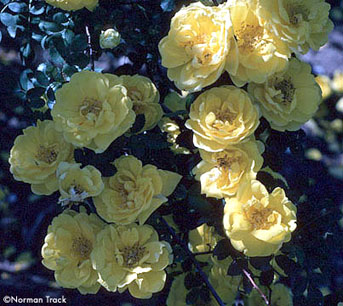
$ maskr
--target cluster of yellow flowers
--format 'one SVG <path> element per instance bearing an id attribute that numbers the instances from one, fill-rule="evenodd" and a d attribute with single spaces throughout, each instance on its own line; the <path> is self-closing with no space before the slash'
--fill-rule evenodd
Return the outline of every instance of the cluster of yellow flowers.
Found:
<path id="1" fill-rule="evenodd" d="M 193 142 L 203 160 L 192 169 L 196 180 L 200 181 L 202 195 L 225 200 L 223 224 L 225 232 L 233 247 L 247 256 L 269 256 L 277 253 L 285 242 L 290 241 L 292 232 L 296 229 L 296 206 L 287 198 L 283 189 L 278 187 L 270 193 L 256 178 L 263 165 L 264 144 L 253 136 L 263 116 L 268 120 L 272 129 L 280 131 L 295 131 L 315 114 L 322 99 L 320 87 L 311 73 L 311 67 L 297 58 L 298 53 L 305 54 L 310 48 L 317 50 L 326 43 L 333 25 L 328 16 L 330 6 L 323 0 L 230 0 L 218 6 L 206 6 L 198 2 L 182 8 L 172 19 L 169 34 L 160 41 L 158 47 L 169 78 L 182 91 L 195 92 L 215 83 L 226 70 L 234 84 L 210 88 L 201 93 L 192 104 L 185 126 L 193 132 Z M 31 184 L 32 192 L 39 195 L 49 195 L 58 190 L 60 194 L 59 203 L 68 207 L 92 198 L 97 214 L 87 214 L 81 206 L 80 212 L 68 209 L 52 220 L 42 249 L 43 265 L 54 272 L 57 283 L 64 288 L 77 288 L 82 294 L 97 293 L 101 286 L 112 292 L 128 290 L 133 297 L 145 299 L 162 290 L 166 280 L 166 268 L 173 260 L 171 247 L 166 241 L 160 241 L 156 230 L 145 223 L 152 213 L 167 201 L 181 179 L 181 175 L 143 163 L 132 155 L 123 155 L 113 161 L 116 171 L 114 176 L 103 178 L 100 171 L 91 165 L 83 167 L 74 160 L 74 148 L 87 148 L 101 154 L 120 136 L 133 134 L 132 127 L 138 115 L 144 115 L 144 125 L 138 133 L 153 129 L 157 125 L 167 133 L 175 153 L 190 154 L 189 150 L 176 146 L 175 139 L 181 133 L 175 121 L 163 117 L 159 92 L 149 78 L 138 75 L 131 76 L 83 71 L 74 74 L 56 93 L 56 102 L 51 112 L 52 120 L 38 121 L 36 126 L 27 127 L 16 139 L 9 158 L 11 172 L 16 180 Z M 220 261 L 209 255 L 198 256 L 199 261 L 211 261 L 207 271 L 211 283 L 225 303 L 232 304 L 242 281 L 241 276 L 230 276 L 225 272 L 232 261 L 231 257 Z M 205 252 L 212 249 L 220 238 L 213 227 L 204 224 L 188 234 L 192 252 Z M 183 274 L 174 279 L 166 305 L 185 305 L 186 293 Z M 95 9 L 98 0 L 45 0 L 50 4 L 66 10 Z M 274 283 L 271 304 L 292 305 L 292 297 L 287 287 Z M 260 305 L 259 295 L 254 291 L 248 298 L 248 305 Z M 207 305 L 215 305 L 214 297 L 210 297 Z M 342 88 L 341 79 L 336 87 Z"/>
<path id="2" fill-rule="evenodd" d="M 296 207 L 289 201 L 281 188 L 276 188 L 270 195 L 262 184 L 255 180 L 257 172 L 262 168 L 264 146 L 260 141 L 256 141 L 253 134 L 259 124 L 259 116 L 264 116 L 269 122 L 272 128 L 279 131 L 295 131 L 315 114 L 321 101 L 321 90 L 312 74 L 310 65 L 302 62 L 292 54 L 305 53 L 311 48 L 317 50 L 326 43 L 333 24 L 328 17 L 330 5 L 323 0 L 317 0 L 314 6 L 313 1 L 269 0 L 230 0 L 218 6 L 206 6 L 198 2 L 182 8 L 172 19 L 169 34 L 158 43 L 162 59 L 162 65 L 168 68 L 168 76 L 179 89 L 194 92 L 214 83 L 226 69 L 236 87 L 241 87 L 248 83 L 247 90 L 227 85 L 211 88 L 200 94 L 192 104 L 186 126 L 194 132 L 193 143 L 199 149 L 202 160 L 193 170 L 196 179 L 201 182 L 201 192 L 209 197 L 225 198 L 224 228 L 234 247 L 248 256 L 266 256 L 277 253 L 284 242 L 291 240 L 291 233 L 296 229 Z"/>
<path id="3" fill-rule="evenodd" d="M 73 75 L 69 83 L 64 84 L 56 93 L 56 104 L 51 112 L 53 120 L 38 121 L 36 126 L 26 128 L 23 135 L 17 137 L 10 153 L 10 169 L 15 179 L 31 184 L 32 192 L 41 195 L 49 195 L 58 190 L 60 194 L 59 201 L 63 206 L 77 204 L 91 197 L 99 215 L 109 224 L 104 223 L 96 214 L 87 215 L 84 211 L 78 212 L 68 209 L 54 219 L 49 227 L 42 250 L 43 264 L 48 268 L 55 271 L 55 279 L 60 286 L 67 288 L 76 288 L 82 293 L 96 293 L 102 284 L 107 290 L 123 292 L 127 289 L 135 298 L 150 298 L 152 294 L 163 289 L 166 278 L 165 268 L 172 262 L 172 250 L 167 242 L 159 241 L 157 232 L 151 227 L 144 224 L 151 214 L 164 203 L 168 201 L 167 197 L 173 192 L 182 177 L 178 173 L 159 169 L 151 164 L 143 166 L 141 161 L 131 155 L 123 155 L 113 162 L 118 171 L 111 177 L 103 178 L 99 170 L 89 164 L 84 167 L 74 161 L 74 149 L 85 147 L 100 153 L 104 152 L 115 139 L 130 131 L 137 115 L 144 114 L 145 124 L 138 133 L 154 128 L 161 119 L 163 112 L 159 102 L 159 93 L 150 79 L 139 75 L 131 76 L 118 76 L 87 71 L 83 71 Z"/>

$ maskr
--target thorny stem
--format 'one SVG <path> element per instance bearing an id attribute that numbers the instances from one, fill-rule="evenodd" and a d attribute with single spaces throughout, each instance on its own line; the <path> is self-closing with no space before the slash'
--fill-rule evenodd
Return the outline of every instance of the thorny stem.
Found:
<path id="1" fill-rule="evenodd" d="M 160 219 L 163 224 L 168 228 L 168 230 L 180 246 L 182 246 L 185 251 L 192 261 L 199 273 L 201 277 L 209 289 L 216 300 L 218 304 L 218 305 L 223 306 L 225 305 L 213 287 L 210 283 L 206 275 L 201 268 L 198 262 L 195 258 L 193 253 L 189 250 L 187 245 L 184 241 L 179 238 L 172 227 L 170 227 L 168 223 L 164 220 L 162 216 L 160 216 Z"/>
<path id="2" fill-rule="evenodd" d="M 252 278 L 248 271 L 243 268 L 242 270 L 244 274 L 252 285 L 254 289 L 255 288 L 258 291 L 260 295 L 263 299 L 266 305 L 270 305 L 270 304 L 267 297 L 264 294 L 261 290 L 256 284 Z"/>
<path id="3" fill-rule="evenodd" d="M 91 68 L 94 72 L 95 69 L 95 66 L 94 55 L 91 43 L 91 36 L 90 34 L 88 25 L 85 26 L 86 33 L 88 40 L 89 56 L 90 56 Z"/>

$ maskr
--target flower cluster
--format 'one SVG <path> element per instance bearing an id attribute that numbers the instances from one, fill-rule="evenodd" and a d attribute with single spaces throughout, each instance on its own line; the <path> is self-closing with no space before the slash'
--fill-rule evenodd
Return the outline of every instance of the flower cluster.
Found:
<path id="1" fill-rule="evenodd" d="M 24 130 L 24 135 L 18 136 L 11 151 L 9 160 L 14 178 L 31 184 L 32 191 L 37 194 L 49 195 L 58 190 L 60 194 L 59 203 L 68 208 L 54 219 L 49 227 L 42 250 L 43 265 L 54 271 L 57 283 L 64 288 L 76 288 L 83 294 L 96 293 L 102 285 L 106 290 L 124 292 L 127 288 L 134 297 L 145 299 L 162 290 L 166 280 L 165 268 L 172 262 L 172 249 L 166 241 L 160 241 L 154 227 L 144 224 L 154 211 L 167 201 L 181 179 L 180 175 L 174 172 L 159 169 L 155 166 L 150 164 L 143 166 L 141 161 L 131 155 L 122 155 L 113 162 L 117 171 L 112 177 L 103 178 L 101 172 L 92 165 L 76 163 L 74 159 L 74 148 L 89 148 L 97 154 L 104 152 L 116 138 L 131 136 L 130 129 L 134 124 L 136 116 L 143 115 L 145 120 L 143 127 L 135 135 L 154 128 L 162 117 L 163 112 L 159 102 L 159 93 L 150 79 L 139 75 L 129 76 L 119 76 L 88 71 L 82 71 L 72 76 L 69 83 L 64 84 L 56 93 L 56 102 L 51 112 L 53 120 L 38 121 L 36 126 L 29 127 Z M 88 215 L 80 203 L 90 204 L 89 200 L 93 200 L 97 214 L 110 224 L 106 224 L 94 213 Z M 80 213 L 69 209 L 78 204 Z"/>
<path id="2" fill-rule="evenodd" d="M 332 90 L 343 92 L 343 76 L 337 72 L 329 87 L 326 80 L 314 78 L 309 65 L 300 61 L 297 55 L 324 45 L 333 26 L 328 16 L 330 6 L 322 0 L 229 0 L 223 4 L 207 6 L 199 1 L 183 7 L 172 18 L 168 34 L 160 40 L 158 47 L 168 77 L 182 93 L 171 92 L 164 98 L 164 107 L 172 111 L 165 116 L 160 101 L 160 93 L 150 79 L 141 75 L 117 75 L 85 70 L 76 73 L 55 92 L 56 101 L 51 110 L 52 120 L 37 121 L 37 125 L 26 128 L 16 139 L 10 153 L 10 170 L 16 180 L 31 184 L 32 192 L 38 195 L 49 195 L 59 190 L 59 208 L 65 210 L 51 221 L 41 252 L 44 266 L 53 271 L 57 284 L 65 288 L 78 289 L 81 294 L 95 294 L 103 286 L 107 291 L 121 293 L 127 290 L 136 299 L 150 299 L 154 293 L 162 291 L 166 282 L 166 269 L 174 261 L 171 245 L 176 240 L 184 248 L 183 239 L 188 239 L 187 255 L 198 260 L 214 289 L 226 305 L 234 304 L 238 291 L 244 292 L 248 271 L 256 271 L 246 257 L 277 257 L 284 243 L 289 242 L 297 226 L 297 207 L 288 199 L 284 190 L 278 186 L 272 190 L 257 180 L 260 170 L 281 178 L 264 165 L 267 154 L 269 133 L 272 129 L 279 132 L 296 131 L 316 113 L 322 100 Z M 158 230 L 165 219 L 179 231 L 175 214 L 156 219 L 155 211 L 167 214 L 191 203 L 192 192 L 199 186 L 203 202 L 219 204 L 216 212 L 209 214 L 207 224 L 202 219 L 187 232 L 180 230 L 180 237 L 167 227 L 174 240 L 164 232 L 160 241 Z M 199 273 L 187 270 L 173 280 L 166 304 L 172 306 L 190 304 L 188 290 L 190 279 Z M 270 304 L 292 305 L 292 296 L 288 288 L 279 283 L 273 272 L 280 268 L 269 262 L 273 274 L 267 288 L 273 288 Z M 170 147 L 174 154 L 153 158 L 150 149 L 145 150 L 145 144 L 158 127 L 167 134 L 164 149 Z M 45 0 L 51 5 L 69 11 L 84 9 L 93 11 L 98 4 L 98 0 Z M 99 47 L 108 51 L 124 41 L 115 29 L 100 32 Z M 112 174 L 105 174 L 95 162 L 79 157 L 89 153 L 105 158 L 113 169 Z M 261 280 L 262 291 L 243 294 L 246 305 L 261 305 L 261 296 L 268 295 Z M 192 297 L 192 304 L 217 305 L 215 297 L 206 292 Z M 233 246 L 232 253 L 221 261 L 213 251 L 222 241 Z M 270 123 L 263 134 L 258 131 L 262 116 Z M 183 172 L 186 183 L 174 192 L 182 177 L 175 168 Z M 169 168 L 163 163 L 170 155 L 175 161 Z M 180 169 L 178 160 L 185 161 L 189 170 Z M 230 78 L 230 82 L 220 76 L 226 72 Z M 143 153 L 138 150 L 142 141 Z M 161 91 L 162 99 L 168 91 Z M 236 265 L 236 272 L 229 269 Z"/>
<path id="3" fill-rule="evenodd" d="M 193 131 L 193 143 L 199 150 L 202 161 L 193 169 L 194 177 L 201 182 L 201 192 L 210 197 L 225 198 L 224 227 L 234 247 L 250 256 L 264 256 L 275 254 L 290 237 L 296 226 L 295 206 L 288 200 L 281 188 L 275 190 L 269 195 L 264 186 L 255 180 L 257 172 L 262 168 L 264 145 L 253 137 L 261 115 L 267 119 L 273 129 L 280 131 L 295 131 L 315 114 L 321 101 L 321 91 L 311 72 L 311 67 L 291 55 L 293 51 L 307 52 L 309 47 L 317 49 L 327 41 L 327 37 L 332 28 L 332 23 L 328 18 L 329 5 L 319 0 L 315 8 L 307 1 L 233 0 L 218 6 L 211 7 L 196 3 L 183 8 L 172 18 L 169 34 L 160 41 L 159 48 L 162 58 L 162 63 L 168 70 L 168 76 L 181 90 L 198 91 L 216 81 L 224 70 L 228 72 L 233 83 L 240 87 L 248 83 L 248 91 L 227 85 L 212 88 L 201 93 L 192 104 L 186 126 Z"/>

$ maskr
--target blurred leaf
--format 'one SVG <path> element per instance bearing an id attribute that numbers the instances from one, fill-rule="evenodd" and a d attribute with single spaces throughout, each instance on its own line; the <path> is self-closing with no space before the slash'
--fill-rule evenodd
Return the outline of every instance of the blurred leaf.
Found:
<path id="1" fill-rule="evenodd" d="M 230 249 L 229 245 L 230 243 L 228 239 L 221 239 L 216 245 L 213 251 L 213 256 L 215 256 L 219 259 L 217 260 L 222 260 L 226 258 L 230 255 L 229 250 Z"/>
<path id="2" fill-rule="evenodd" d="M 15 26 L 17 24 L 19 17 L 18 15 L 12 15 L 8 13 L 1 13 L 0 16 L 0 20 L 4 25 L 9 27 L 10 26 Z"/>
<path id="3" fill-rule="evenodd" d="M 13 3 L 9 3 L 8 7 L 12 12 L 19 13 L 24 12 L 27 8 L 27 4 L 23 2 L 11 2 Z"/>
<path id="4" fill-rule="evenodd" d="M 163 11 L 168 12 L 173 11 L 175 7 L 175 5 L 174 0 L 162 0 L 160 5 Z"/>
<path id="5" fill-rule="evenodd" d="M 187 290 L 189 290 L 194 287 L 198 287 L 202 285 L 203 283 L 203 281 L 199 274 L 200 273 L 195 273 L 191 272 L 187 274 L 186 274 L 184 282 L 184 284 Z"/>
<path id="6" fill-rule="evenodd" d="M 242 272 L 242 267 L 238 261 L 236 260 L 234 260 L 230 265 L 227 271 L 227 275 L 234 276 L 240 275 Z"/>

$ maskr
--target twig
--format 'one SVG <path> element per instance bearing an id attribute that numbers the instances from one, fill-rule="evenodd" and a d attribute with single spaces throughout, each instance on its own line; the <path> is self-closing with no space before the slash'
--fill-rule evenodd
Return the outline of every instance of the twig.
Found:
<path id="1" fill-rule="evenodd" d="M 85 26 L 86 34 L 88 39 L 88 43 L 89 53 L 91 65 L 91 68 L 94 72 L 95 68 L 94 55 L 91 43 L 91 36 L 90 34 L 88 25 Z"/>
<path id="2" fill-rule="evenodd" d="M 266 304 L 266 305 L 270 305 L 270 304 L 267 298 L 261 290 L 256 284 L 252 278 L 248 271 L 247 271 L 243 268 L 242 270 L 244 274 L 250 282 L 252 284 L 253 288 L 254 288 L 258 291 L 260 295 L 263 299 Z"/>
<path id="3" fill-rule="evenodd" d="M 207 251 L 205 252 L 198 252 L 192 254 L 195 256 L 202 255 L 213 254 L 213 251 Z"/>
<path id="4" fill-rule="evenodd" d="M 206 275 L 201 268 L 198 262 L 195 258 L 193 253 L 189 250 L 187 245 L 184 241 L 179 238 L 172 227 L 170 227 L 168 223 L 164 220 L 162 216 L 161 215 L 160 219 L 162 223 L 166 226 L 173 237 L 177 242 L 179 245 L 183 247 L 187 254 L 190 258 L 197 269 L 201 277 L 209 289 L 219 305 L 221 306 L 225 306 L 225 305 L 213 287 L 210 283 Z"/>

